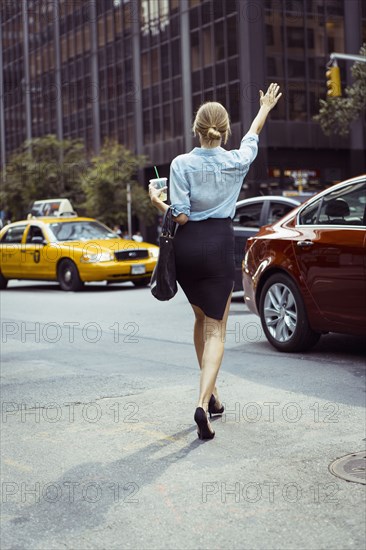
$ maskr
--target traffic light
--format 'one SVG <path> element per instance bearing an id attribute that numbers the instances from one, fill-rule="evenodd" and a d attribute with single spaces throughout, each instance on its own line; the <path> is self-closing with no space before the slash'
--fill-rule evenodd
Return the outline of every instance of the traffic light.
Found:
<path id="1" fill-rule="evenodd" d="M 327 94 L 328 97 L 339 97 L 342 95 L 341 90 L 341 82 L 340 69 L 336 64 L 332 66 L 327 68 L 326 75 L 327 80 L 326 84 L 328 89 Z"/>

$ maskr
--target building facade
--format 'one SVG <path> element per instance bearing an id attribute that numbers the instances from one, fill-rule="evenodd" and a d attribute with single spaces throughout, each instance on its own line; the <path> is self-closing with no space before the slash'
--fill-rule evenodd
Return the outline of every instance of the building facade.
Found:
<path id="1" fill-rule="evenodd" d="M 274 80 L 281 85 L 283 96 L 260 137 L 259 155 L 247 178 L 243 193 L 249 195 L 261 192 L 277 192 L 289 185 L 315 189 L 365 170 L 365 124 L 361 120 L 354 124 L 349 138 L 325 137 L 320 128 L 312 119 L 319 109 L 319 99 L 326 96 L 325 66 L 332 51 L 358 54 L 361 43 L 366 42 L 366 3 L 359 0 L 0 0 L 0 162 L 4 171 L 10 154 L 27 139 L 52 133 L 59 137 L 82 138 L 88 150 L 98 153 L 105 138 L 114 138 L 136 153 L 148 155 L 148 161 L 142 183 L 153 177 L 153 165 L 158 165 L 160 174 L 168 176 L 170 162 L 175 155 L 188 151 L 196 144 L 191 131 L 194 113 L 203 101 L 216 100 L 224 104 L 231 116 L 233 132 L 227 147 L 236 148 L 258 110 L 258 92 Z M 349 61 L 341 65 L 343 85 L 351 82 Z"/>

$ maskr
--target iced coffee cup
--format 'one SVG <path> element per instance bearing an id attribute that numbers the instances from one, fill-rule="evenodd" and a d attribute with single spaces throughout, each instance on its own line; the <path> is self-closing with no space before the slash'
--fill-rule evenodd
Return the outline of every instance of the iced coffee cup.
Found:
<path id="1" fill-rule="evenodd" d="M 160 178 L 150 179 L 149 181 L 153 186 L 153 187 L 157 189 L 161 189 L 167 187 L 167 179 L 166 177 L 162 177 Z M 161 192 L 159 197 L 162 201 L 166 201 L 167 199 L 167 194 L 166 190 L 162 192 Z"/>

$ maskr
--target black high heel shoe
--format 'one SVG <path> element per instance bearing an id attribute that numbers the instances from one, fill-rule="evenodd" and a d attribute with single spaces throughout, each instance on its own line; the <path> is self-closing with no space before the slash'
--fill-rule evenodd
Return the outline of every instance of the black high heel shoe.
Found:
<path id="1" fill-rule="evenodd" d="M 199 439 L 213 439 L 215 435 L 215 432 L 210 430 L 208 423 L 207 415 L 203 408 L 199 407 L 195 410 L 194 419 L 198 427 L 197 436 L 198 434 Z"/>
<path id="2" fill-rule="evenodd" d="M 217 414 L 223 414 L 224 410 L 224 406 L 223 406 L 219 409 L 216 408 L 216 399 L 212 393 L 208 406 L 208 411 L 211 419 L 213 414 L 219 415 Z"/>

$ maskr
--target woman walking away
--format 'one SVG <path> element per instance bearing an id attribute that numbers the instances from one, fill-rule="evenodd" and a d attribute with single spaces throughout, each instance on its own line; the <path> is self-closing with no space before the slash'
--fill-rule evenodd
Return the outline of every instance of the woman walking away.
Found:
<path id="1" fill-rule="evenodd" d="M 170 195 L 173 218 L 179 225 L 174 241 L 177 279 L 193 309 L 195 317 L 194 334 L 194 343 L 198 361 L 201 371 L 199 397 L 194 417 L 199 439 L 212 439 L 215 434 L 206 415 L 222 414 L 224 410 L 216 386 L 216 379 L 222 362 L 227 321 L 235 276 L 233 219 L 235 212 L 235 205 L 242 186 L 242 182 L 257 154 L 258 148 L 258 136 L 270 112 L 275 106 L 281 96 L 278 84 L 272 83 L 265 94 L 260 90 L 260 108 L 247 133 L 242 139 L 239 149 L 228 151 L 221 147 L 221 142 L 225 144 L 231 132 L 228 112 L 219 102 L 205 102 L 197 112 L 193 126 L 193 132 L 199 139 L 201 146 L 186 154 L 179 155 L 172 161 L 170 169 Z M 150 183 L 149 190 L 152 203 L 163 213 L 170 207 L 159 199 L 162 189 L 155 189 Z"/>

